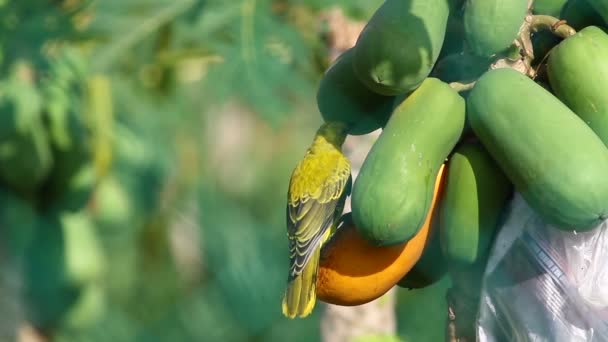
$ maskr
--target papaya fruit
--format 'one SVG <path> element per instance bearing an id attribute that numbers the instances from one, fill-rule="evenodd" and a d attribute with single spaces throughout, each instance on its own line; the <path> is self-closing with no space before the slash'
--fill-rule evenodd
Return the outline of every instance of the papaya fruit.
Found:
<path id="1" fill-rule="evenodd" d="M 517 37 L 520 29 L 524 21 L 527 11 L 528 0 L 468 0 L 465 5 L 464 14 L 464 19 L 465 33 L 467 44 L 473 53 L 483 57 L 489 57 L 499 53 L 507 49 Z"/>
<path id="2" fill-rule="evenodd" d="M 472 265 L 479 261 L 485 259 L 493 241 L 499 218 L 513 191 L 512 184 L 482 145 L 478 143 L 464 143 L 457 148 L 448 161 L 450 171 L 447 177 L 445 194 L 440 204 L 439 234 L 442 253 L 451 264 Z"/>
<path id="3" fill-rule="evenodd" d="M 587 0 L 589 4 L 603 19 L 605 24 L 608 23 L 608 0 Z"/>
<path id="4" fill-rule="evenodd" d="M 449 0 L 449 7 L 450 13 L 455 13 L 459 12 L 463 8 L 465 1 L 466 0 Z"/>
<path id="5" fill-rule="evenodd" d="M 533 14 L 542 15 L 547 15 L 555 17 L 559 17 L 562 9 L 569 0 L 533 0 L 532 12 Z"/>
<path id="6" fill-rule="evenodd" d="M 397 107 L 380 135 L 370 150 L 363 163 L 353 186 L 351 201 L 353 221 L 363 237 L 375 245 L 389 245 L 403 243 L 414 236 L 424 221 L 430 206 L 433 195 L 433 182 L 440 167 L 458 141 L 463 131 L 465 116 L 465 100 L 446 83 L 434 78 L 427 78 L 418 88 Z"/>
<path id="7" fill-rule="evenodd" d="M 430 75 L 432 77 L 437 78 L 447 83 L 456 82 L 471 82 L 475 80 L 489 69 L 492 61 L 490 59 L 462 53 L 454 53 L 438 61 Z"/>
<path id="8" fill-rule="evenodd" d="M 568 25 L 578 31 L 588 26 L 599 26 L 605 24 L 603 19 L 591 5 L 590 5 L 588 0 L 569 0 L 562 9 L 560 16 L 561 19 L 566 20 Z"/>
<path id="9" fill-rule="evenodd" d="M 438 57 L 438 61 L 450 55 L 461 53 L 465 50 L 465 35 L 463 13 L 463 3 L 451 5 L 455 8 L 450 8 L 450 12 L 448 16 L 444 41 Z"/>
<path id="10" fill-rule="evenodd" d="M 338 57 L 325 73 L 320 83 L 316 97 L 319 110 L 325 122 L 336 121 L 346 123 L 348 127 L 348 134 L 355 135 L 367 134 L 385 125 L 392 111 L 395 98 L 378 94 L 369 89 L 355 76 L 352 64 L 353 56 L 353 49 L 351 48 Z"/>
<path id="11" fill-rule="evenodd" d="M 419 289 L 427 287 L 436 283 L 447 273 L 447 264 L 441 250 L 439 234 L 439 222 L 438 207 L 442 200 L 445 187 L 442 183 L 442 192 L 438 194 L 440 200 L 429 215 L 432 215 L 429 236 L 423 250 L 422 254 L 420 258 L 413 267 L 397 284 L 400 287 L 408 289 Z M 444 174 L 444 183 L 447 176 Z M 444 169 L 444 173 L 449 172 Z"/>
<path id="12" fill-rule="evenodd" d="M 476 83 L 467 100 L 467 114 L 474 132 L 487 150 L 529 205 L 549 223 L 560 229 L 586 231 L 608 217 L 608 178 L 604 176 L 608 167 L 608 150 L 599 137 L 574 113 L 555 96 L 526 76 L 512 69 L 501 68 L 486 72 Z"/>
<path id="13" fill-rule="evenodd" d="M 456 292 L 471 298 L 479 298 L 482 288 L 482 282 L 483 276 L 487 262 L 487 259 L 481 259 L 473 265 L 469 266 L 465 266 L 461 264 L 454 265 L 450 263 L 448 268 L 448 272 L 452 283 L 452 288 L 456 290 Z"/>
<path id="14" fill-rule="evenodd" d="M 589 26 L 561 42 L 553 51 L 548 58 L 547 71 L 550 83 L 555 95 L 585 122 L 602 140 L 608 147 L 608 98 L 605 93 L 608 87 L 608 35 L 596 26 Z"/>
<path id="15" fill-rule="evenodd" d="M 370 19 L 359 36 L 354 48 L 353 66 L 357 77 L 370 89 L 380 94 L 389 96 L 403 94 L 411 91 L 418 87 L 430 72 L 438 57 L 444 41 L 449 10 L 448 0 L 387 0 L 378 9 Z"/>
<path id="16" fill-rule="evenodd" d="M 322 249 L 316 287 L 317 291 L 317 297 L 324 302 L 339 305 L 350 306 L 364 304 L 380 297 L 392 288 L 404 275 L 408 273 L 420 258 L 425 247 L 429 241 L 434 209 L 440 198 L 443 189 L 445 166 L 442 164 L 433 183 L 433 196 L 429 213 L 415 235 L 408 241 L 397 245 L 389 246 L 375 246 L 365 239 L 355 227 L 350 213 L 343 216 L 339 227 Z"/>

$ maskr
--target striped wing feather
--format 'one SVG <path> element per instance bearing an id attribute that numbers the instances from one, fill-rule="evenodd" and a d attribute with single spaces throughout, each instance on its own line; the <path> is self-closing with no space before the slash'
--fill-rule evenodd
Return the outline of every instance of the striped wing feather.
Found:
<path id="1" fill-rule="evenodd" d="M 287 208 L 287 218 L 290 259 L 290 266 L 289 281 L 300 274 L 315 250 L 319 247 L 321 242 L 341 212 L 352 183 L 350 172 L 350 165 L 348 161 L 343 155 L 339 154 L 338 158 L 332 163 L 323 165 L 325 160 L 315 160 L 314 155 L 308 155 L 296 169 L 293 174 L 288 195 L 289 201 Z"/>

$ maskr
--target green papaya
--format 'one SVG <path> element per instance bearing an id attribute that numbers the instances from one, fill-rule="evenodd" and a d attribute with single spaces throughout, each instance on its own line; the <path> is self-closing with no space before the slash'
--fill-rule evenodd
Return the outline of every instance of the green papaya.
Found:
<path id="1" fill-rule="evenodd" d="M 354 50 L 353 64 L 356 75 L 366 86 L 377 93 L 389 96 L 403 94 L 411 91 L 420 85 L 430 72 L 438 57 L 444 41 L 449 10 L 448 0 L 387 0 L 381 5 L 368 22 L 358 38 Z"/>
<path id="2" fill-rule="evenodd" d="M 450 10 L 446 26 L 446 31 L 443 44 L 439 53 L 438 60 L 440 60 L 449 55 L 461 53 L 465 50 L 465 35 L 462 3 L 461 6 Z"/>
<path id="3" fill-rule="evenodd" d="M 432 234 L 425 247 L 422 255 L 411 270 L 396 284 L 400 287 L 410 289 L 419 289 L 427 287 L 436 283 L 441 280 L 443 276 L 447 273 L 447 264 L 441 250 L 438 220 L 434 217 L 431 221 L 433 226 L 431 228 L 430 234 Z M 438 209 L 432 214 L 438 218 Z M 448 174 L 450 170 L 444 172 Z"/>
<path id="4" fill-rule="evenodd" d="M 588 2 L 603 19 L 605 24 L 608 23 L 608 0 L 587 0 Z"/>
<path id="5" fill-rule="evenodd" d="M 427 78 L 417 89 L 398 106 L 365 159 L 353 186 L 351 203 L 353 220 L 363 237 L 377 246 L 398 244 L 407 241 L 417 233 L 425 219 L 433 197 L 434 185 L 438 170 L 459 139 L 463 130 L 465 115 L 464 99 L 444 82 L 434 78 Z"/>
<path id="6" fill-rule="evenodd" d="M 546 90 L 550 92 L 551 93 L 553 93 L 553 88 L 552 90 L 551 86 L 546 79 L 546 75 L 545 78 L 539 78 L 536 79 L 535 82 Z"/>
<path id="7" fill-rule="evenodd" d="M 526 76 L 512 69 L 501 68 L 486 72 L 476 83 L 467 100 L 467 111 L 472 129 L 493 158 L 531 207 L 548 222 L 561 229 L 585 231 L 592 228 L 608 216 L 608 178 L 604 176 L 608 168 L 608 150 L 599 137 L 574 113 L 552 94 Z"/>
<path id="8" fill-rule="evenodd" d="M 438 61 L 433 70 L 430 76 L 437 78 L 447 83 L 456 82 L 471 82 L 475 80 L 489 69 L 492 61 L 490 59 L 477 56 L 460 53 L 456 53 L 448 56 Z"/>
<path id="9" fill-rule="evenodd" d="M 534 0 L 533 3 L 532 10 L 533 14 L 543 15 L 547 15 L 555 17 L 559 17 L 562 9 L 568 0 Z"/>
<path id="10" fill-rule="evenodd" d="M 449 7 L 450 13 L 454 13 L 459 12 L 463 8 L 465 1 L 466 0 L 449 0 Z"/>
<path id="11" fill-rule="evenodd" d="M 448 161 L 448 172 L 444 197 L 440 204 L 439 215 L 439 227 L 440 243 L 443 254 L 451 264 L 471 265 L 486 258 L 494 237 L 500 215 L 512 193 L 513 187 L 508 179 L 482 145 L 478 143 L 464 143 L 457 148 Z"/>
<path id="12" fill-rule="evenodd" d="M 352 64 L 354 50 L 351 48 L 342 54 L 328 69 L 321 80 L 316 97 L 319 110 L 325 122 L 334 121 L 344 122 L 349 125 L 348 133 L 352 135 L 367 134 L 385 125 L 393 109 L 394 97 L 384 96 L 376 93 L 367 88 L 355 75 Z"/>
<path id="13" fill-rule="evenodd" d="M 578 31 L 588 26 L 594 26 L 604 25 L 604 20 L 590 4 L 588 0 L 569 0 L 563 8 L 561 13 L 560 18 L 567 21 L 567 24 Z"/>
<path id="14" fill-rule="evenodd" d="M 517 37 L 520 29 L 524 21 L 527 11 L 528 0 L 468 0 L 465 5 L 464 16 L 465 33 L 468 46 L 474 54 L 484 57 L 492 56 L 501 52 L 507 49 Z"/>
<path id="15" fill-rule="evenodd" d="M 583 120 L 601 139 L 608 147 L 608 97 L 606 96 L 608 87 L 608 34 L 597 27 L 591 26 L 585 28 L 574 35 L 561 42 L 553 51 L 548 59 L 547 70 L 550 83 L 555 95 Z"/>

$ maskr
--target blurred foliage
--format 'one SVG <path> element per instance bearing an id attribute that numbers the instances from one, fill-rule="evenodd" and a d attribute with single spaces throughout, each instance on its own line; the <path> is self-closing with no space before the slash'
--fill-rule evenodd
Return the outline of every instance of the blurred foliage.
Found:
<path id="1" fill-rule="evenodd" d="M 321 120 L 315 101 L 315 89 L 327 63 L 327 50 L 317 18 L 320 11 L 339 5 L 352 17 L 366 21 L 382 1 L 258 0 L 227 1 L 213 0 L 0 0 L 0 229 L 3 260 L 21 266 L 22 294 L 26 319 L 58 341 L 319 341 L 319 308 L 306 320 L 289 321 L 280 314 L 280 302 L 286 279 L 287 255 L 284 221 L 284 202 L 290 171 L 303 154 Z M 184 233 L 184 217 L 196 223 L 188 238 L 173 238 Z M 179 263 L 187 251 L 201 259 L 196 263 Z M 403 318 L 415 330 L 422 325 L 408 319 L 420 314 Z"/>

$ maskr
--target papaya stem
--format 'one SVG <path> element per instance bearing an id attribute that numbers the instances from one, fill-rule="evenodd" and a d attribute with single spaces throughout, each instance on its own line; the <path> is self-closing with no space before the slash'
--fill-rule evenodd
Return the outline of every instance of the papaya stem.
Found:
<path id="1" fill-rule="evenodd" d="M 454 310 L 451 303 L 448 298 L 448 320 L 446 332 L 446 342 L 458 342 L 458 338 L 455 320 L 456 319 L 455 315 Z"/>
<path id="2" fill-rule="evenodd" d="M 471 342 L 476 340 L 476 319 L 479 309 L 479 295 L 473 295 L 462 291 L 457 287 L 453 286 L 447 290 L 446 296 L 448 317 L 446 324 L 446 334 L 445 338 L 446 342 Z"/>
<path id="3" fill-rule="evenodd" d="M 459 82 L 453 82 L 449 83 L 449 85 L 451 88 L 455 90 L 459 93 L 467 91 L 472 89 L 474 86 L 476 82 L 465 83 Z"/>
<path id="4" fill-rule="evenodd" d="M 560 38 L 565 39 L 575 34 L 576 34 L 576 30 L 568 25 L 566 21 L 551 16 L 545 15 L 531 15 L 527 19 L 530 23 L 530 28 L 532 32 L 537 32 L 541 30 L 548 30 Z"/>

